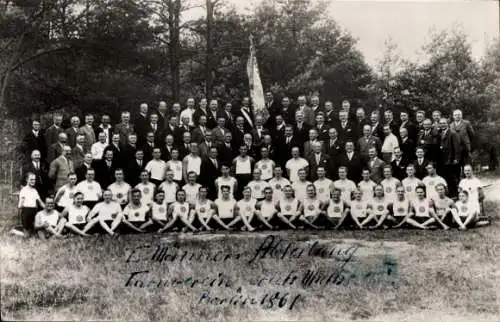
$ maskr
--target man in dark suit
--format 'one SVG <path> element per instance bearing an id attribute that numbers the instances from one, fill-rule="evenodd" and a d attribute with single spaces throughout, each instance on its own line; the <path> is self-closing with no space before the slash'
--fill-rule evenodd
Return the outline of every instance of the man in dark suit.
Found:
<path id="1" fill-rule="evenodd" d="M 207 123 L 207 117 L 204 115 L 200 115 L 199 119 L 197 121 L 197 126 L 193 129 L 191 133 L 192 137 L 192 142 L 200 143 L 204 141 L 205 140 L 205 136 L 208 129 L 206 125 Z"/>
<path id="2" fill-rule="evenodd" d="M 235 126 L 232 132 L 232 141 L 235 147 L 237 147 L 237 151 L 239 146 L 241 146 L 244 142 L 245 126 L 245 122 L 243 117 L 241 116 L 237 116 L 235 122 Z"/>
<path id="3" fill-rule="evenodd" d="M 440 118 L 439 125 L 441 129 L 440 145 L 439 164 L 441 169 L 440 174 L 446 181 L 448 185 L 449 195 L 451 197 L 455 197 L 459 194 L 457 190 L 460 177 L 460 162 L 461 154 L 459 138 L 455 131 L 450 130 L 448 120 L 445 118 Z"/>
<path id="4" fill-rule="evenodd" d="M 427 171 L 426 168 L 429 162 L 429 160 L 425 157 L 425 153 L 423 148 L 419 146 L 416 150 L 415 155 L 416 153 L 416 158 L 414 162 L 413 163 L 415 167 L 415 177 L 416 177 L 421 180 L 427 175 Z"/>
<path id="5" fill-rule="evenodd" d="M 276 160 L 275 158 L 276 163 L 280 165 L 284 168 L 286 163 L 289 159 L 291 154 L 292 147 L 299 147 L 300 152 L 300 143 L 294 134 L 293 126 L 288 124 L 285 127 L 285 135 L 281 140 L 277 142 L 276 147 Z"/>
<path id="6" fill-rule="evenodd" d="M 58 141 L 58 139 L 59 133 L 64 132 L 64 131 L 61 126 L 62 126 L 63 116 L 60 114 L 55 114 L 53 117 L 53 123 L 50 127 L 45 130 L 45 136 L 46 146 L 50 146 Z"/>
<path id="7" fill-rule="evenodd" d="M 106 134 L 105 135 L 106 139 L 106 144 L 109 144 L 111 140 L 113 132 L 113 129 L 110 123 L 110 116 L 107 114 L 103 114 L 101 117 L 101 122 L 98 127 L 96 127 L 95 131 L 97 138 L 101 132 Z"/>
<path id="8" fill-rule="evenodd" d="M 32 130 L 25 136 L 23 140 L 22 149 L 27 159 L 31 159 L 31 154 L 34 149 L 40 151 L 42 159 L 45 159 L 47 154 L 47 148 L 44 135 L 42 133 L 40 126 L 40 122 L 35 119 L 32 123 Z"/>
<path id="9" fill-rule="evenodd" d="M 338 120 L 338 113 L 335 112 L 333 107 L 333 103 L 330 101 L 326 101 L 324 104 L 324 111 L 325 125 L 326 123 L 329 127 L 333 127 L 335 126 L 339 123 Z"/>
<path id="10" fill-rule="evenodd" d="M 126 169 L 125 180 L 132 186 L 130 187 L 135 187 L 140 181 L 140 176 L 141 172 L 145 167 L 147 163 L 144 159 L 144 152 L 140 149 L 138 149 L 135 153 L 133 159 L 128 159 L 130 160 L 128 164 L 125 169 Z"/>
<path id="11" fill-rule="evenodd" d="M 367 166 L 370 170 L 371 174 L 371 179 L 376 183 L 380 183 L 383 179 L 383 167 L 385 166 L 385 162 L 379 158 L 378 159 L 376 148 L 372 147 L 368 150 L 369 155 L 369 159 L 367 162 Z"/>
<path id="12" fill-rule="evenodd" d="M 191 138 L 191 134 L 188 132 L 184 132 L 183 137 L 182 135 L 182 140 L 178 145 L 177 143 L 177 147 L 179 154 L 179 160 L 183 160 L 186 155 L 190 154 L 191 149 L 190 146 L 191 142 L 192 142 Z"/>
<path id="13" fill-rule="evenodd" d="M 304 115 L 302 112 L 298 111 L 296 114 L 295 119 L 294 135 L 299 146 L 302 154 L 303 148 L 304 143 L 309 139 L 309 132 L 311 128 L 312 130 L 312 126 L 304 122 Z"/>
<path id="14" fill-rule="evenodd" d="M 325 120 L 324 117 L 323 112 L 320 112 L 320 113 L 316 115 L 316 124 L 314 128 L 317 130 L 318 136 L 318 140 L 322 142 L 324 142 L 328 140 L 329 136 L 328 132 L 330 128 L 329 125 L 325 124 Z"/>
<path id="15" fill-rule="evenodd" d="M 432 121 L 429 119 L 425 119 L 423 123 L 423 130 L 421 130 L 418 136 L 418 140 L 416 143 L 417 147 L 423 147 L 425 154 L 430 161 L 436 162 L 439 155 L 439 137 L 437 132 L 432 129 Z"/>
<path id="16" fill-rule="evenodd" d="M 283 97 L 282 100 L 281 107 L 278 114 L 276 115 L 281 115 L 286 125 L 287 124 L 293 124 L 295 121 L 296 117 L 295 110 L 292 106 L 289 98 L 287 97 Z"/>
<path id="17" fill-rule="evenodd" d="M 154 138 L 154 133 L 149 131 L 146 135 L 146 141 L 142 146 L 141 148 L 144 154 L 144 160 L 146 163 L 153 159 L 153 153 L 154 149 L 158 147 L 155 143 Z M 133 155 L 127 159 L 127 162 L 135 156 L 135 150 Z"/>
<path id="18" fill-rule="evenodd" d="M 280 140 L 284 137 L 285 133 L 285 128 L 286 124 L 284 120 L 282 115 L 277 115 L 275 118 L 275 120 L 276 126 L 270 130 L 270 133 L 274 139 L 275 143 L 276 142 Z"/>
<path id="19" fill-rule="evenodd" d="M 178 121 L 179 121 L 177 116 L 175 115 L 169 115 L 167 124 L 166 124 L 162 134 L 161 134 L 165 141 L 167 135 L 172 135 L 174 139 L 174 143 L 177 138 Z"/>
<path id="20" fill-rule="evenodd" d="M 315 119 L 315 115 L 311 108 L 305 103 L 307 103 L 306 96 L 302 95 L 297 98 L 297 105 L 296 112 L 302 112 L 304 116 L 304 122 L 312 127 L 313 125 L 314 127 Z"/>
<path id="21" fill-rule="evenodd" d="M 337 127 L 339 139 L 344 142 L 351 141 L 355 142 L 358 138 L 358 134 L 356 132 L 356 126 L 348 120 L 348 115 L 347 111 L 340 111 L 339 114 L 339 124 Z"/>
<path id="22" fill-rule="evenodd" d="M 198 108 L 194 111 L 192 116 L 193 122 L 196 128 L 199 124 L 199 120 L 201 116 L 204 116 L 205 118 L 205 125 L 206 127 L 206 122 L 208 118 L 208 108 L 207 110 L 208 105 L 207 100 L 206 98 L 202 98 L 200 101 Z"/>
<path id="23" fill-rule="evenodd" d="M 310 107 L 313 112 L 315 117 L 319 114 L 324 114 L 324 111 L 320 104 L 319 96 L 315 95 L 312 95 L 310 99 Z"/>
<path id="24" fill-rule="evenodd" d="M 232 111 L 233 108 L 231 103 L 227 102 L 229 103 L 226 103 L 224 109 L 221 113 L 221 115 L 223 115 L 225 119 L 225 127 L 229 130 L 231 131 L 234 127 L 234 115 Z"/>
<path id="25" fill-rule="evenodd" d="M 463 119 L 462 111 L 458 109 L 453 112 L 453 121 L 450 125 L 450 129 L 458 134 L 459 140 L 461 153 L 460 164 L 462 166 L 471 162 L 471 155 L 473 144 L 475 137 L 475 133 L 470 121 Z"/>
<path id="26" fill-rule="evenodd" d="M 394 116 L 392 110 L 388 109 L 386 109 L 384 113 L 384 125 L 388 125 L 390 128 L 392 133 L 396 135 L 397 137 L 399 134 L 399 126 L 394 119 Z"/>
<path id="27" fill-rule="evenodd" d="M 369 154 L 368 152 L 371 147 L 375 147 L 378 154 L 380 152 L 381 148 L 381 142 L 379 138 L 373 135 L 372 136 L 371 126 L 366 124 L 363 128 L 363 135 L 362 137 L 358 139 L 357 144 L 358 150 L 362 158 L 366 161 L 369 159 Z"/>
<path id="28" fill-rule="evenodd" d="M 392 170 L 393 176 L 401 181 L 406 177 L 406 168 L 409 163 L 409 161 L 404 157 L 402 152 L 400 148 L 398 147 L 394 149 L 394 159 L 391 163 Z"/>
<path id="29" fill-rule="evenodd" d="M 74 147 L 76 143 L 76 137 L 80 132 L 80 120 L 78 116 L 72 116 L 70 120 L 71 125 L 65 132 L 67 136 L 67 142 L 70 147 Z"/>
<path id="30" fill-rule="evenodd" d="M 275 121 L 275 116 L 279 114 L 280 113 L 281 105 L 277 99 L 276 101 L 272 92 L 268 91 L 267 93 L 266 91 L 266 100 L 265 105 L 270 116 L 269 120 L 270 120 L 269 124 L 268 125 L 269 128 L 274 128 L 272 127 L 276 126 Z"/>
<path id="31" fill-rule="evenodd" d="M 251 131 L 254 127 L 254 113 L 250 105 L 250 98 L 248 97 L 244 97 L 242 101 L 242 105 L 240 109 L 236 112 L 236 116 L 240 116 L 243 118 L 244 122 L 243 124 L 245 133 L 250 133 Z"/>
<path id="32" fill-rule="evenodd" d="M 33 150 L 30 157 L 30 161 L 23 165 L 22 169 L 21 182 L 21 187 L 27 184 L 26 180 L 28 172 L 34 173 L 36 177 L 35 186 L 42 199 L 46 196 L 51 185 L 48 175 L 48 166 L 41 158 L 41 153 L 37 150 Z"/>
<path id="33" fill-rule="evenodd" d="M 360 107 L 356 109 L 356 119 L 355 121 L 357 134 L 358 132 L 360 136 L 363 132 L 363 129 L 365 125 L 370 125 L 370 121 L 366 118 L 366 114 L 364 109 Z"/>
<path id="34" fill-rule="evenodd" d="M 220 171 L 221 167 L 221 161 L 217 160 L 218 152 L 216 147 L 212 146 L 209 150 L 207 157 L 202 160 L 200 171 L 204 176 L 200 176 L 200 183 L 208 188 L 208 198 L 214 201 L 217 197 L 217 192 L 215 186 L 215 180 L 221 175 Z"/>
<path id="35" fill-rule="evenodd" d="M 187 123 L 189 120 L 186 116 L 182 121 L 180 126 L 176 129 L 175 140 L 176 144 L 178 144 L 182 143 L 184 134 L 186 132 L 191 133 L 194 128 L 194 127 L 188 125 L 188 123 Z"/>
<path id="36" fill-rule="evenodd" d="M 146 132 L 148 131 L 150 120 L 149 122 L 148 111 L 148 106 L 146 103 L 142 103 L 139 108 L 139 112 L 136 116 L 134 122 L 134 128 L 137 135 L 138 144 L 140 145 L 144 143 L 146 139 Z"/>
<path id="37" fill-rule="evenodd" d="M 75 168 L 75 169 L 80 166 L 83 162 L 83 161 L 85 154 L 90 152 L 90 149 L 87 149 L 85 143 L 86 138 L 84 134 L 79 134 L 77 137 L 76 145 L 72 148 L 71 153 L 71 159 Z"/>
<path id="38" fill-rule="evenodd" d="M 253 138 L 253 142 L 255 147 L 258 151 L 260 151 L 260 147 L 262 144 L 264 135 L 268 134 L 268 130 L 264 128 L 263 123 L 264 125 L 264 119 L 262 115 L 257 115 L 255 118 L 255 126 L 251 133 Z"/>
<path id="39" fill-rule="evenodd" d="M 372 135 L 377 137 L 381 140 L 385 137 L 382 124 L 380 122 L 380 116 L 378 111 L 372 111 L 371 116 L 370 114 L 371 129 L 371 133 Z"/>
<path id="40" fill-rule="evenodd" d="M 309 181 L 313 182 L 318 179 L 317 172 L 318 167 L 322 167 L 327 171 L 327 176 L 331 176 L 333 170 L 330 158 L 327 154 L 322 152 L 322 143 L 318 141 L 313 145 L 313 153 L 306 157 L 307 162 L 308 160 L 309 166 Z"/>
<path id="41" fill-rule="evenodd" d="M 415 160 L 416 157 L 415 152 L 415 145 L 412 139 L 409 138 L 409 134 L 407 128 L 403 127 L 401 128 L 400 129 L 400 133 L 399 146 L 402 152 L 404 158 L 411 162 L 411 161 Z"/>
<path id="42" fill-rule="evenodd" d="M 328 136 L 329 134 L 328 140 L 324 143 L 324 147 L 325 153 L 327 153 L 330 157 L 330 158 L 333 162 L 338 164 L 339 158 L 339 157 L 343 152 L 345 147 L 345 143 L 339 140 L 338 137 L 337 130 L 333 127 L 328 130 Z"/>
<path id="43" fill-rule="evenodd" d="M 232 133 L 230 132 L 226 132 L 224 136 L 224 141 L 218 145 L 218 155 L 219 159 L 223 164 L 230 165 L 235 157 L 236 157 L 238 151 L 236 147 L 232 141 Z"/>
<path id="44" fill-rule="evenodd" d="M 165 137 L 163 136 L 163 132 L 162 128 L 159 123 L 159 119 L 158 114 L 154 113 L 151 113 L 149 117 L 149 121 L 150 121 L 147 127 L 146 134 L 147 136 L 147 133 L 152 132 L 154 135 L 154 140 L 155 144 L 159 146 L 163 145 Z"/>
<path id="45" fill-rule="evenodd" d="M 75 168 L 75 172 L 77 176 L 77 182 L 81 182 L 81 181 L 85 180 L 87 172 L 88 169 L 93 168 L 93 166 L 99 161 L 92 161 L 92 154 L 88 153 L 84 155 L 83 163 L 82 163 L 77 167 Z"/>
<path id="46" fill-rule="evenodd" d="M 162 134 L 168 122 L 167 107 L 167 106 L 166 102 L 162 101 L 160 101 L 157 110 L 158 120 L 159 130 Z M 163 139 L 165 138 L 164 136 Z"/>
<path id="47" fill-rule="evenodd" d="M 209 154 L 211 148 L 213 147 L 217 148 L 217 145 L 213 140 L 212 130 L 207 130 L 204 137 L 204 140 L 200 143 L 198 145 L 199 154 L 202 159 L 207 158 Z"/>
<path id="48" fill-rule="evenodd" d="M 165 139 L 165 143 L 161 148 L 161 159 L 165 161 L 167 161 L 171 159 L 171 155 L 172 151 L 175 147 L 174 142 L 174 138 L 172 134 L 168 134 Z"/>
<path id="49" fill-rule="evenodd" d="M 62 152 L 65 145 L 67 145 L 68 138 L 66 134 L 62 132 L 62 133 L 59 134 L 57 142 L 52 144 L 48 149 L 47 153 L 47 157 L 46 159 L 49 164 L 55 159 L 60 156 Z M 75 146 L 76 144 L 76 138 L 75 140 Z"/>
<path id="50" fill-rule="evenodd" d="M 110 184 L 114 182 L 115 179 L 114 174 L 115 169 L 118 167 L 114 159 L 113 151 L 108 149 L 105 152 L 102 160 L 97 161 L 95 167 L 96 177 L 96 181 L 98 181 L 102 189 L 106 189 Z"/>
<path id="51" fill-rule="evenodd" d="M 335 174 L 332 178 L 332 180 L 338 178 L 338 167 L 342 166 L 346 167 L 348 172 L 347 174 L 347 178 L 357 183 L 361 180 L 361 176 L 362 170 L 364 166 L 363 158 L 354 150 L 354 144 L 351 140 L 345 143 L 345 151 L 340 154 L 338 158 L 338 165 L 335 165 Z"/>
<path id="52" fill-rule="evenodd" d="M 210 100 L 209 109 L 207 115 L 206 125 L 208 129 L 212 129 L 216 127 L 218 124 L 218 120 L 220 117 L 224 117 L 223 111 L 222 113 L 219 108 L 218 101 L 214 99 Z"/>
<path id="53" fill-rule="evenodd" d="M 401 123 L 399 127 L 399 131 L 394 133 L 399 133 L 401 136 L 401 130 L 402 128 L 406 128 L 407 132 L 407 137 L 411 139 L 414 143 L 414 140 L 417 135 L 417 129 L 414 123 L 410 121 L 409 115 L 407 111 L 403 111 L 401 112 L 400 113 L 400 117 Z"/>

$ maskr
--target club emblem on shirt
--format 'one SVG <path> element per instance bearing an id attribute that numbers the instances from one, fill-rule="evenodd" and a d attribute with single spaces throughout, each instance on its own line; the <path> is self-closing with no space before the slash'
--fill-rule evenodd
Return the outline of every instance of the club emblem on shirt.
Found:
<path id="1" fill-rule="evenodd" d="M 386 187 L 386 193 L 391 193 L 392 191 L 393 190 L 389 187 Z"/>
<path id="2" fill-rule="evenodd" d="M 398 207 L 400 208 L 397 208 L 397 212 L 400 213 L 402 213 L 406 210 L 402 207 Z"/>
<path id="3" fill-rule="evenodd" d="M 324 193 L 325 189 L 323 188 L 319 188 L 319 193 L 322 194 Z"/>
<path id="4" fill-rule="evenodd" d="M 377 208 L 378 211 L 383 211 L 384 210 L 384 206 L 382 205 L 378 205 Z"/>
<path id="5" fill-rule="evenodd" d="M 430 186 L 434 186 L 435 182 L 434 181 L 430 181 L 429 184 Z"/>
<path id="6" fill-rule="evenodd" d="M 134 215 L 135 217 L 139 217 L 139 212 L 135 212 Z"/>
<path id="7" fill-rule="evenodd" d="M 312 211 L 315 209 L 315 206 L 312 204 L 308 206 L 308 209 Z"/>
<path id="8" fill-rule="evenodd" d="M 280 190 L 281 189 L 281 185 L 280 184 L 276 184 L 275 187 L 276 189 Z"/>
<path id="9" fill-rule="evenodd" d="M 79 215 L 76 217 L 76 221 L 80 223 L 84 221 L 83 216 Z"/>
<path id="10" fill-rule="evenodd" d="M 263 170 L 266 170 L 267 169 L 267 165 L 265 164 L 263 164 L 262 167 Z"/>
<path id="11" fill-rule="evenodd" d="M 260 185 L 255 185 L 255 190 L 258 191 L 260 190 Z"/>
<path id="12" fill-rule="evenodd" d="M 363 205 L 361 204 L 357 204 L 356 207 L 356 209 L 361 210 L 363 207 Z"/>
<path id="13" fill-rule="evenodd" d="M 205 207 L 200 207 L 199 210 L 200 213 L 204 213 L 206 211 Z"/>
<path id="14" fill-rule="evenodd" d="M 407 186 L 406 189 L 407 192 L 411 192 L 412 190 L 413 189 L 409 186 Z"/>
<path id="15" fill-rule="evenodd" d="M 334 208 L 334 212 L 337 213 L 341 212 L 340 211 L 340 207 L 336 206 Z"/>
<path id="16" fill-rule="evenodd" d="M 185 211 L 186 213 L 186 209 L 187 210 L 185 206 L 181 206 L 180 209 L 180 211 L 184 213 Z"/>
<path id="17" fill-rule="evenodd" d="M 123 194 L 122 193 L 118 193 L 117 196 L 118 200 L 119 199 L 123 198 Z"/>
<path id="18" fill-rule="evenodd" d="M 468 210 L 467 206 L 463 205 L 465 206 L 463 206 L 459 209 L 461 209 L 461 212 L 467 212 Z"/>
<path id="19" fill-rule="evenodd" d="M 251 206 L 247 205 L 245 209 L 248 213 L 249 212 L 252 210 Z"/>
<path id="20" fill-rule="evenodd" d="M 425 207 L 424 206 L 420 206 L 418 210 L 419 210 L 420 213 L 424 213 L 425 211 Z"/>
<path id="21" fill-rule="evenodd" d="M 286 207 L 285 205 L 285 210 L 288 211 L 289 211 L 293 208 L 289 205 L 287 205 Z"/>
<path id="22" fill-rule="evenodd" d="M 111 216 L 112 219 L 115 219 L 117 217 L 117 213 L 112 213 Z"/>
<path id="23" fill-rule="evenodd" d="M 149 194 L 149 192 L 150 192 L 148 187 L 146 187 L 143 189 L 143 193 L 145 194 Z"/>
<path id="24" fill-rule="evenodd" d="M 165 212 L 165 208 L 163 207 L 159 207 L 158 210 L 159 213 L 164 213 Z"/>

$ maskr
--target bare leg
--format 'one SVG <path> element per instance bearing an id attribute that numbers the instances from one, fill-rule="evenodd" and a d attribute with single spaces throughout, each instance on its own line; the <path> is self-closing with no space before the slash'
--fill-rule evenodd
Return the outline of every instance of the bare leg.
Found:
<path id="1" fill-rule="evenodd" d="M 428 227 L 422 224 L 421 224 L 413 219 L 412 218 L 408 218 L 407 220 L 406 218 L 406 222 L 410 225 L 417 228 L 424 229 L 428 229 Z"/>
<path id="2" fill-rule="evenodd" d="M 225 224 L 219 217 L 220 216 L 214 215 L 212 218 L 220 225 L 227 230 L 232 230 L 232 228 Z"/>
<path id="3" fill-rule="evenodd" d="M 142 232 L 145 232 L 141 229 L 137 227 L 126 219 L 127 218 L 123 218 L 122 221 L 123 223 L 132 229 L 138 232 L 144 233 Z"/>
<path id="4" fill-rule="evenodd" d="M 72 224 L 68 222 L 64 226 L 73 232 L 81 236 L 90 236 L 87 234 L 83 231 L 79 229 Z"/>
<path id="5" fill-rule="evenodd" d="M 284 216 L 280 213 L 277 214 L 277 215 L 280 220 L 289 226 L 293 229 L 297 229 L 297 227 L 293 224 Z"/>

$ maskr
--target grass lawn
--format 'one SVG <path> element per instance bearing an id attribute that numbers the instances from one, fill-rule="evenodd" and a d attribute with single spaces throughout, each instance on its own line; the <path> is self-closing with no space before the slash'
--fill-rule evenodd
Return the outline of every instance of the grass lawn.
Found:
<path id="1" fill-rule="evenodd" d="M 0 246 L 1 250 L 1 311 L 3 320 L 77 320 L 180 321 L 290 320 L 327 321 L 364 320 L 373 321 L 500 321 L 499 279 L 500 233 L 499 221 L 500 199 L 496 191 L 488 193 L 486 209 L 495 219 L 490 226 L 463 232 L 457 230 L 445 231 L 396 230 L 390 231 L 288 232 L 272 232 L 274 240 L 265 233 L 126 235 L 115 237 L 101 236 L 44 241 L 11 236 L 6 232 L 12 227 L 12 212 L 1 212 Z"/>

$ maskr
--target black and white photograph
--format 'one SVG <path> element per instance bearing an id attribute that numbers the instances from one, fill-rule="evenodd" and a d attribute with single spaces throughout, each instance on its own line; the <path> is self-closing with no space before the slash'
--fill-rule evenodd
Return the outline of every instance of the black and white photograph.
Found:
<path id="1" fill-rule="evenodd" d="M 0 0 L 0 249 L 0 319 L 6 321 L 433 321 L 437 322 L 500 321 L 500 1 L 402 0 Z"/>

